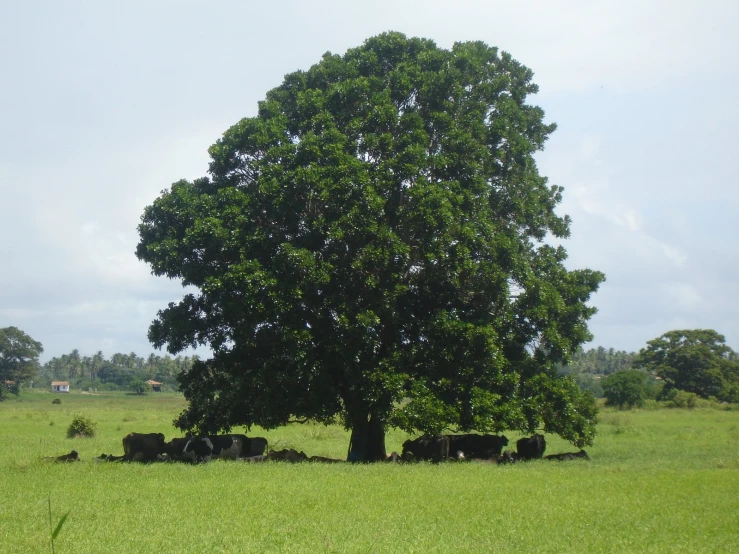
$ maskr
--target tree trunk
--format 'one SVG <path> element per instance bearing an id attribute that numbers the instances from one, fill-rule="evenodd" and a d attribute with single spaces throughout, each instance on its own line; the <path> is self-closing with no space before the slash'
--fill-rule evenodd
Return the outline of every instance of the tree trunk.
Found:
<path id="1" fill-rule="evenodd" d="M 385 441 L 385 431 L 382 422 L 373 416 L 356 418 L 352 427 L 352 431 L 348 453 L 347 461 L 354 462 L 365 462 L 384 461 L 386 458 Z"/>

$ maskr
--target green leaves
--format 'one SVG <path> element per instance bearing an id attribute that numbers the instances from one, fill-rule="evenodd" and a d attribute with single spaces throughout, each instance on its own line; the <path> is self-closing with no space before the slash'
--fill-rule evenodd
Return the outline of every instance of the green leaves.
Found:
<path id="1" fill-rule="evenodd" d="M 665 381 L 665 394 L 672 389 L 677 389 L 695 393 L 704 398 L 711 396 L 728 401 L 735 397 L 735 387 L 739 386 L 739 364 L 736 353 L 726 345 L 724 336 L 713 330 L 673 330 L 649 342 L 640 352 L 633 363 L 653 372 Z"/>
<path id="2" fill-rule="evenodd" d="M 621 408 L 641 407 L 647 397 L 647 383 L 649 376 L 646 372 L 637 370 L 626 370 L 611 374 L 602 380 L 601 385 L 602 385 L 607 404 Z"/>
<path id="3" fill-rule="evenodd" d="M 49 494 L 48 501 L 48 516 L 50 535 L 50 541 L 52 549 L 52 552 L 55 552 L 55 541 L 59 534 L 71 511 L 71 510 L 66 513 L 62 516 L 54 529 L 52 531 L 52 522 L 51 499 Z"/>
<path id="4" fill-rule="evenodd" d="M 41 343 L 34 340 L 19 328 L 11 327 L 0 328 L 0 402 L 4 399 L 8 391 L 17 394 L 21 385 L 34 377 L 38 369 L 38 358 L 43 351 Z"/>
<path id="5" fill-rule="evenodd" d="M 563 191 L 539 176 L 533 157 L 555 127 L 544 122 L 544 111 L 525 102 L 536 90 L 530 69 L 481 42 L 458 43 L 450 50 L 439 49 L 432 41 L 386 32 L 341 55 L 326 54 L 314 67 L 287 75 L 280 86 L 268 92 L 256 117 L 241 119 L 211 149 L 210 178 L 176 183 L 143 212 L 137 256 L 152 265 L 153 272 L 198 288 L 160 313 L 150 329 L 150 340 L 174 352 L 195 344 L 209 344 L 215 355 L 180 378 L 190 405 L 178 422 L 184 427 L 215 428 L 241 424 L 280 425 L 294 416 L 324 420 L 340 415 L 348 425 L 381 421 L 409 430 L 430 431 L 451 427 L 482 430 L 528 429 L 551 420 L 521 394 L 531 376 L 551 374 L 551 363 L 564 360 L 589 336 L 586 323 L 595 310 L 585 305 L 604 277 L 590 270 L 568 271 L 563 264 L 566 253 L 542 243 L 548 236 L 567 237 L 570 219 L 554 212 Z M 562 431 L 575 440 L 590 440 L 588 425 L 582 422 Z M 554 382 L 560 402 L 583 403 L 574 390 Z"/>

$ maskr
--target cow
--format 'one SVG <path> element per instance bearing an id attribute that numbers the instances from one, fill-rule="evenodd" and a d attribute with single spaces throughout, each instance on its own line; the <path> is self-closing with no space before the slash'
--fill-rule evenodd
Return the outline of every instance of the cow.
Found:
<path id="1" fill-rule="evenodd" d="M 401 455 L 394 451 L 391 454 L 387 455 L 386 460 L 388 462 L 397 462 L 401 461 Z"/>
<path id="2" fill-rule="evenodd" d="M 238 435 L 245 438 L 244 446 L 242 453 L 242 457 L 251 457 L 259 455 L 263 455 L 268 445 L 267 438 L 259 437 L 248 438 L 242 435 Z"/>
<path id="3" fill-rule="evenodd" d="M 69 462 L 80 461 L 77 451 L 73 450 L 68 454 L 58 456 L 46 457 L 42 459 L 52 460 L 58 462 Z"/>
<path id="4" fill-rule="evenodd" d="M 449 438 L 444 435 L 424 435 L 414 440 L 408 440 L 403 443 L 403 456 L 407 453 L 413 454 L 416 459 L 423 460 L 430 460 L 436 462 L 449 458 Z"/>
<path id="5" fill-rule="evenodd" d="M 131 433 L 123 438 L 124 458 L 127 461 L 152 462 L 162 458 L 160 457 L 168 452 L 163 433 L 150 433 L 146 434 L 138 433 Z"/>
<path id="6" fill-rule="evenodd" d="M 497 463 L 500 465 L 515 463 L 519 460 L 517 453 L 507 450 L 497 457 Z"/>
<path id="7" fill-rule="evenodd" d="M 207 462 L 211 460 L 213 449 L 213 444 L 208 437 L 193 437 L 189 438 L 176 438 L 171 440 L 166 446 L 168 456 L 173 460 L 178 461 L 187 461 L 193 463 Z"/>
<path id="8" fill-rule="evenodd" d="M 568 453 L 555 454 L 549 455 L 544 457 L 544 459 L 549 460 L 563 461 L 570 460 L 574 460 L 581 459 L 590 460 L 589 456 L 585 450 L 581 449 L 579 452 L 573 453 L 572 452 Z"/>
<path id="9" fill-rule="evenodd" d="M 546 447 L 546 442 L 544 436 L 539 434 L 536 434 L 531 437 L 519 439 L 516 444 L 517 446 L 517 454 L 519 460 L 529 460 L 542 458 Z"/>
<path id="10" fill-rule="evenodd" d="M 400 461 L 408 463 L 412 462 L 416 462 L 417 460 L 413 453 L 409 451 L 407 452 L 403 452 L 401 456 L 400 457 Z"/>
<path id="11" fill-rule="evenodd" d="M 449 451 L 455 453 L 459 451 L 463 452 L 463 457 L 467 459 L 491 459 L 496 458 L 501 455 L 503 448 L 508 445 L 508 438 L 504 436 L 469 434 L 461 435 L 446 435 L 449 439 Z"/>
<path id="12" fill-rule="evenodd" d="M 239 434 L 233 434 L 231 435 L 216 435 L 208 437 L 213 445 L 212 457 L 215 459 L 224 459 L 235 460 L 245 456 L 244 452 L 248 449 L 247 445 L 249 440 L 245 435 Z"/>
<path id="13" fill-rule="evenodd" d="M 343 460 L 330 458 L 321 456 L 311 456 L 308 460 L 312 462 L 325 463 L 339 463 L 343 462 Z"/>
<path id="14" fill-rule="evenodd" d="M 120 456 L 108 455 L 104 453 L 103 453 L 98 457 L 93 459 L 98 462 L 101 462 L 99 461 L 114 462 L 121 461 L 125 460 L 125 454 L 124 456 Z"/>
<path id="15" fill-rule="evenodd" d="M 293 449 L 284 449 L 280 451 L 272 451 L 271 449 L 265 459 L 271 460 L 280 461 L 285 461 L 293 463 L 300 462 L 308 460 L 307 456 L 303 451 L 299 452 Z"/>

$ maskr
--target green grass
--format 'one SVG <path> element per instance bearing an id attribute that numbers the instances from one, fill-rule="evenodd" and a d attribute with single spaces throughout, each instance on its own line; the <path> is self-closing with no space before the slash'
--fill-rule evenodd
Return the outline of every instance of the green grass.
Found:
<path id="1" fill-rule="evenodd" d="M 219 461 L 204 465 L 92 463 L 92 458 L 102 453 L 122 454 L 121 438 L 129 432 L 164 432 L 168 439 L 179 435 L 170 424 L 185 403 L 179 395 L 152 395 L 143 398 L 120 395 L 63 395 L 61 405 L 50 404 L 55 395 L 34 393 L 0 405 L 0 552 L 50 551 L 47 500 L 50 493 L 55 522 L 67 511 L 71 513 L 55 542 L 57 552 L 480 552 L 737 552 L 739 544 L 739 412 L 711 410 L 602 411 L 596 445 L 588 449 L 592 462 L 534 462 L 509 466 L 470 463 L 396 465 L 249 464 Z M 294 447 L 311 455 L 345 457 L 349 435 L 339 427 L 294 425 L 275 431 L 252 430 L 251 435 L 266 436 L 274 448 Z M 95 438 L 66 439 L 65 432 L 74 415 L 82 413 L 98 424 Z M 40 457 L 66 453 L 75 448 L 84 462 L 57 465 Z M 558 438 L 547 436 L 547 453 L 577 450 Z M 399 450 L 407 435 L 391 431 L 387 441 L 388 450 Z M 508 433 L 512 447 L 517 437 Z"/>

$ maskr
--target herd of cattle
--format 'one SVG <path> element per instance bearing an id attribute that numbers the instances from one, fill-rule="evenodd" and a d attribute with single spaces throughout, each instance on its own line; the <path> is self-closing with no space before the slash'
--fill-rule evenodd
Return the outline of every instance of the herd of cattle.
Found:
<path id="1" fill-rule="evenodd" d="M 502 436 L 471 434 L 461 435 L 425 435 L 414 440 L 408 440 L 403 445 L 403 453 L 399 459 L 440 461 L 447 460 L 478 460 L 502 464 L 539 459 L 555 460 L 559 461 L 589 458 L 584 449 L 576 453 L 566 453 L 544 456 L 546 445 L 545 437 L 539 434 L 519 439 L 516 443 L 516 451 L 502 451 L 509 442 L 507 437 Z"/>
<path id="2" fill-rule="evenodd" d="M 241 434 L 218 435 L 203 437 L 175 438 L 166 443 L 163 433 L 129 433 L 123 440 L 124 455 L 120 456 L 102 454 L 96 461 L 124 461 L 135 462 L 180 461 L 194 463 L 203 463 L 215 459 L 242 460 L 246 462 L 284 461 L 293 462 L 308 461 L 330 463 L 340 462 L 344 460 L 316 456 L 309 457 L 304 453 L 292 449 L 270 450 L 265 455 L 268 445 L 267 439 L 260 437 L 250 438 Z M 506 436 L 463 434 L 459 435 L 426 435 L 403 443 L 402 454 L 394 452 L 387 457 L 387 461 L 417 461 L 476 460 L 502 464 L 537 459 L 562 460 L 590 459 L 585 451 L 544 456 L 546 442 L 543 435 L 537 434 L 517 441 L 515 452 L 502 450 L 509 443 Z M 57 461 L 79 461 L 79 456 L 75 450 L 68 454 L 52 458 Z"/>

